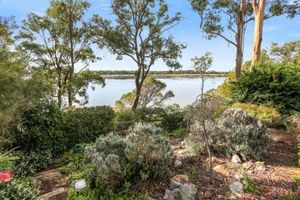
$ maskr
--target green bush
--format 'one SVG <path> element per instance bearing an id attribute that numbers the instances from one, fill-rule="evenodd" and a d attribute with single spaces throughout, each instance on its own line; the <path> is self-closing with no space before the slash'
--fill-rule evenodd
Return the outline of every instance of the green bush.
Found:
<path id="1" fill-rule="evenodd" d="M 243 160 L 248 160 L 246 159 L 253 158 L 259 160 L 263 159 L 266 153 L 268 138 L 266 132 L 266 127 L 258 120 L 253 116 L 245 111 L 241 109 L 227 109 L 223 114 L 218 120 L 217 128 L 218 130 L 217 134 L 214 134 L 212 138 L 214 144 L 212 147 L 217 151 L 224 151 L 231 156 L 235 154 L 239 155 Z"/>
<path id="2" fill-rule="evenodd" d="M 20 177 L 28 176 L 32 176 L 33 175 L 37 172 L 48 167 L 53 161 L 53 156 L 51 152 L 49 151 L 44 151 L 42 152 L 28 152 L 30 153 L 24 152 L 20 152 L 18 156 L 19 159 L 15 161 L 14 169 L 13 170 L 16 175 Z"/>
<path id="3" fill-rule="evenodd" d="M 247 103 L 262 104 L 271 106 L 275 108 L 280 112 L 284 114 L 289 114 L 295 111 L 300 112 L 300 65 L 270 65 L 266 64 L 257 66 L 250 72 L 246 72 L 238 79 L 234 82 L 232 82 L 231 93 L 232 98 L 238 101 L 243 103 Z"/>
<path id="4" fill-rule="evenodd" d="M 137 181 L 144 181 L 150 179 L 161 177 L 165 174 L 172 160 L 172 152 L 171 147 L 166 140 L 161 137 L 159 129 L 152 125 L 147 125 L 137 124 L 130 132 L 126 138 L 116 135 L 110 135 L 98 138 L 95 144 L 87 149 L 87 161 L 93 165 L 93 169 L 90 174 L 89 178 L 92 188 L 96 188 L 103 192 L 111 189 L 116 190 L 122 188 L 125 183 L 129 183 L 133 184 Z"/>
<path id="5" fill-rule="evenodd" d="M 68 147 L 72 147 L 79 143 L 89 143 L 94 141 L 101 135 L 105 134 L 109 132 L 113 129 L 113 121 L 115 114 L 112 108 L 107 106 L 101 106 L 97 107 L 89 107 L 79 108 L 69 111 L 65 113 L 65 117 L 66 123 L 64 128 L 67 140 Z"/>
<path id="6" fill-rule="evenodd" d="M 165 110 L 161 115 L 162 120 L 161 121 L 160 127 L 166 131 L 171 132 L 172 132 L 178 129 L 187 128 L 187 124 L 185 120 L 185 112 L 179 108 L 169 107 L 165 109 Z"/>
<path id="7" fill-rule="evenodd" d="M 120 112 L 116 114 L 115 121 L 115 131 L 120 132 L 125 131 L 137 121 L 136 117 L 136 113 L 135 112 L 131 110 L 127 110 L 127 111 Z"/>
<path id="8" fill-rule="evenodd" d="M 3 200 L 38 200 L 39 198 L 39 191 L 36 183 L 32 180 L 27 178 L 25 179 L 17 179 L 13 178 L 13 179 L 6 183 L 0 183 L 0 199 Z"/>
<path id="9" fill-rule="evenodd" d="M 262 105 L 240 103 L 236 103 L 232 105 L 232 108 L 239 108 L 245 110 L 256 117 L 258 119 L 264 123 L 268 126 L 278 126 L 282 125 L 282 118 L 279 112 L 274 108 L 268 106 Z"/>
<path id="10" fill-rule="evenodd" d="M 175 130 L 171 132 L 165 132 L 164 135 L 168 137 L 176 138 L 181 139 L 179 138 L 184 138 L 187 134 L 188 133 L 187 129 L 183 128 L 182 128 Z"/>
<path id="11" fill-rule="evenodd" d="M 32 108 L 24 112 L 18 125 L 17 130 L 19 130 L 15 137 L 16 142 L 15 146 L 19 146 L 21 150 L 27 153 L 36 152 L 49 152 L 53 155 L 58 155 L 64 152 L 66 149 L 67 140 L 63 131 L 64 125 L 64 116 L 62 111 L 54 104 L 42 103 L 44 104 L 39 104 Z"/>
<path id="12" fill-rule="evenodd" d="M 68 192 L 68 196 L 67 200 L 148 200 L 147 196 L 142 194 L 131 194 L 131 193 L 126 191 L 124 192 L 120 192 L 116 193 L 112 191 L 108 191 L 106 195 L 99 195 L 94 191 L 96 190 L 86 189 L 78 194 L 74 189 L 70 189 Z"/>

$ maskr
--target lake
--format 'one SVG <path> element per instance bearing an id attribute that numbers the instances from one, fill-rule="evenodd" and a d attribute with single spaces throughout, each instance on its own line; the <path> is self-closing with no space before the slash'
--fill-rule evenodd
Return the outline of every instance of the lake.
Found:
<path id="1" fill-rule="evenodd" d="M 89 106 L 94 106 L 107 105 L 114 106 L 115 102 L 120 99 L 123 94 L 131 91 L 135 88 L 134 79 L 106 79 L 106 85 L 103 89 L 101 86 L 96 86 L 94 92 L 90 87 L 88 91 L 89 97 Z M 168 85 L 165 91 L 172 90 L 175 96 L 166 102 L 166 104 L 179 104 L 180 106 L 184 106 L 193 103 L 198 95 L 200 94 L 201 88 L 201 77 L 173 77 L 169 78 L 157 78 Z M 205 91 L 216 88 L 224 82 L 225 78 L 223 77 L 206 77 L 205 86 Z"/>

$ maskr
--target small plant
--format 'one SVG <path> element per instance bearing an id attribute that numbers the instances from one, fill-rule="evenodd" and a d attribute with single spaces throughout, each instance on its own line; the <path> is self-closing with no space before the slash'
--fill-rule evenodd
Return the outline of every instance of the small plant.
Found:
<path id="1" fill-rule="evenodd" d="M 244 173 L 243 176 L 243 181 L 244 191 L 250 193 L 255 194 L 259 191 L 258 190 L 257 186 L 255 186 L 252 180 L 248 174 L 246 173 Z"/>
<path id="2" fill-rule="evenodd" d="M 186 130 L 188 129 L 180 128 L 182 129 L 177 129 L 172 132 L 168 133 L 170 132 L 164 133 L 165 136 L 175 138 L 182 139 L 186 136 L 188 131 Z"/>
<path id="3" fill-rule="evenodd" d="M 194 168 L 190 169 L 187 173 L 188 177 L 189 177 L 189 181 L 193 183 L 196 183 L 198 179 L 199 174 L 198 174 L 197 170 L 196 170 Z"/>

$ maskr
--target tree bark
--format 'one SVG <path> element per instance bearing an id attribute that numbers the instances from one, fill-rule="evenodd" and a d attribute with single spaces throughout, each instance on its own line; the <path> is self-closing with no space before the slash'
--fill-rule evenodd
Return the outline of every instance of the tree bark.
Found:
<path id="1" fill-rule="evenodd" d="M 74 72 L 75 67 L 74 56 L 74 44 L 73 37 L 74 39 L 73 31 L 74 27 L 73 26 L 74 22 L 73 21 L 73 12 L 72 8 L 70 8 L 69 19 L 69 31 L 70 49 L 70 58 L 71 60 L 70 67 L 69 71 L 70 69 L 67 91 L 68 89 L 68 102 L 69 108 L 71 108 L 73 104 L 73 95 L 72 88 Z"/>
<path id="2" fill-rule="evenodd" d="M 261 46 L 263 34 L 263 28 L 264 16 L 264 12 L 265 8 L 266 0 L 258 0 L 253 0 L 252 2 L 252 6 L 254 11 L 255 19 L 255 28 L 254 32 L 253 49 L 253 55 L 252 59 L 251 68 L 252 69 L 255 64 L 259 61 L 261 54 Z"/>
<path id="3" fill-rule="evenodd" d="M 243 60 L 243 53 L 244 41 L 245 23 L 245 18 L 247 10 L 246 0 L 240 0 L 240 5 L 238 13 L 237 29 L 236 38 L 236 66 L 235 70 L 236 78 L 239 78 L 241 75 Z"/>

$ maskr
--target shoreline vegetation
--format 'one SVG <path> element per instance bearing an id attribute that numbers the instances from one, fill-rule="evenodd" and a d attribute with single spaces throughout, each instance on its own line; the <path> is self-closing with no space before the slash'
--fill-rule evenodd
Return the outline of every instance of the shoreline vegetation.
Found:
<path id="1" fill-rule="evenodd" d="M 191 70 L 182 70 L 178 71 L 153 71 L 148 74 L 156 78 L 179 78 L 183 77 L 196 78 L 200 76 L 201 75 L 199 72 Z M 135 72 L 136 71 L 129 71 L 124 70 L 120 71 L 110 70 L 104 71 L 95 71 L 104 78 L 108 79 L 129 79 L 134 78 Z M 228 73 L 228 72 L 208 71 L 206 74 L 205 72 L 205 76 L 210 77 L 226 77 Z"/>

